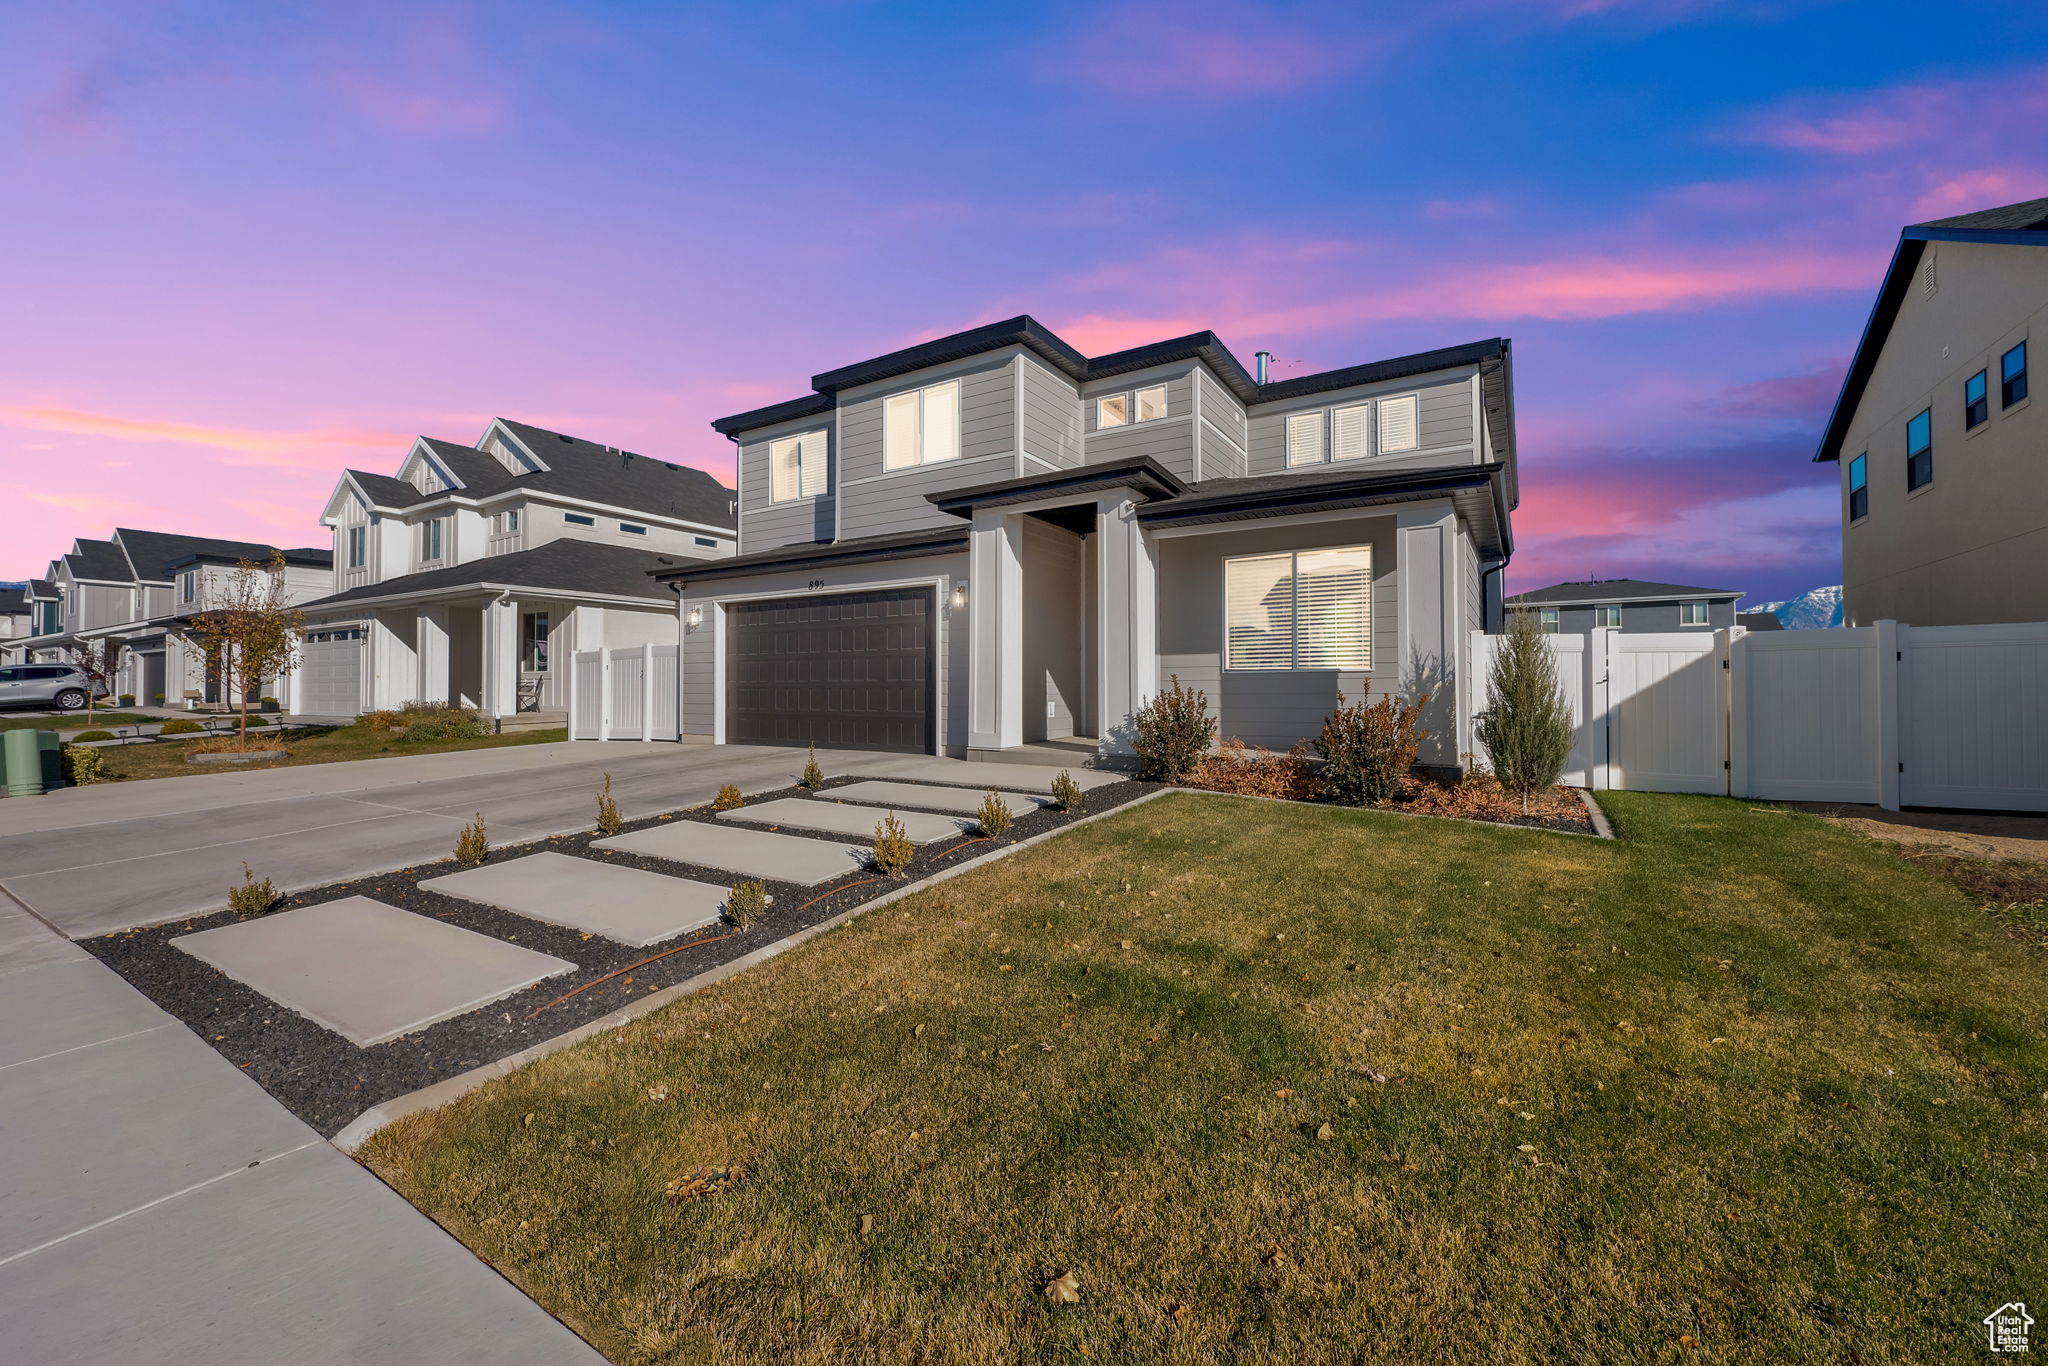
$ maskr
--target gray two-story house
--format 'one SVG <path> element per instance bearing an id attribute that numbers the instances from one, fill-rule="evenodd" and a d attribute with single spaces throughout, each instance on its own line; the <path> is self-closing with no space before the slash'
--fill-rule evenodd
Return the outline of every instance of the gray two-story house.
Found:
<path id="1" fill-rule="evenodd" d="M 1249 372 L 1211 332 L 1089 358 L 1033 318 L 1021 316 L 815 375 L 809 394 L 714 422 L 738 447 L 738 555 L 657 572 L 678 591 L 682 626 L 681 730 L 685 740 L 869 748 L 986 757 L 1019 752 L 1083 758 L 1129 751 L 1133 712 L 1174 677 L 1205 690 L 1225 736 L 1282 748 L 1313 738 L 1340 696 L 1431 693 L 1429 762 L 1454 766 L 1469 748 L 1470 684 L 1460 666 L 1467 636 L 1499 613 L 1498 576 L 1512 549 L 1510 514 L 1517 501 L 1510 346 L 1497 339 L 1275 382 Z"/>
<path id="2" fill-rule="evenodd" d="M 1611 579 L 1568 582 L 1511 596 L 1506 600 L 1507 609 L 1533 611 L 1543 632 L 1577 634 L 1600 626 L 1631 633 L 1712 631 L 1736 625 L 1736 606 L 1743 592 L 1633 579 Z"/>

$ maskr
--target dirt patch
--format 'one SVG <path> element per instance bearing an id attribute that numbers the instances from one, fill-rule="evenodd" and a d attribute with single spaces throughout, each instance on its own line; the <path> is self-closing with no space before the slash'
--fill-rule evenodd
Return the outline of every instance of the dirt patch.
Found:
<path id="1" fill-rule="evenodd" d="M 1783 805 L 1808 811 L 1882 841 L 1915 846 L 1936 846 L 1981 859 L 2048 861 L 2048 816 L 2011 815 L 1961 812 L 1892 812 L 1873 806 L 1794 802 Z"/>

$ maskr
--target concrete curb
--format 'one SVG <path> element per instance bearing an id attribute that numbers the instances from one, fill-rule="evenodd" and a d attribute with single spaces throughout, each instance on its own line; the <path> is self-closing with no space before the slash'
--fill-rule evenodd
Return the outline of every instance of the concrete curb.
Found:
<path id="1" fill-rule="evenodd" d="M 614 1029 L 773 958 L 866 913 L 1079 828 L 1187 789 L 1166 788 L 970 859 L 882 895 L 691 978 L 648 995 L 603 1016 L 519 1052 L 369 1108 L 329 1140 L 338 1149 L 353 1156 L 377 1131 L 406 1116 L 444 1106 L 465 1094 L 545 1056 L 562 1050 L 605 1030 Z"/>
<path id="2" fill-rule="evenodd" d="M 1475 818 L 1373 807 L 1326 806 L 1321 809 L 1358 811 L 1413 819 L 1450 821 L 1489 828 L 1577 838 L 1618 839 L 1603 814 L 1585 789 L 1573 789 L 1588 810 L 1594 829 L 1592 833 L 1535 826 L 1520 826 Z M 1168 790 L 1191 793 L 1195 795 L 1275 803 L 1296 806 L 1317 806 L 1321 804 L 1251 794 L 1233 793 L 1197 788 L 1174 788 Z"/>
<path id="3" fill-rule="evenodd" d="M 1613 840 L 1618 838 L 1604 812 L 1587 789 L 1577 789 L 1579 798 L 1587 810 L 1596 835 L 1601 838 Z"/>

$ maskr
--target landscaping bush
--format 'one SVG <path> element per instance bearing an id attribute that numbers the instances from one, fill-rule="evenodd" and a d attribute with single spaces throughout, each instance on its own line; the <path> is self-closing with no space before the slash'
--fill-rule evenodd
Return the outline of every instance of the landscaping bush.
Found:
<path id="1" fill-rule="evenodd" d="M 1414 765 L 1421 741 L 1429 734 L 1418 722 L 1429 695 L 1423 694 L 1411 703 L 1386 695 L 1377 702 L 1346 705 L 1340 691 L 1337 710 L 1326 720 L 1316 744 L 1325 761 L 1322 777 L 1332 797 L 1348 803 L 1383 803 L 1396 797 Z"/>
<path id="2" fill-rule="evenodd" d="M 160 706 L 165 702 L 165 694 L 159 692 L 152 695 L 154 704 Z"/>
<path id="3" fill-rule="evenodd" d="M 609 836 L 618 834 L 622 827 L 622 817 L 617 804 L 611 794 L 612 780 L 607 772 L 604 776 L 604 786 L 597 798 L 597 828 L 600 835 Z"/>
<path id="4" fill-rule="evenodd" d="M 71 743 L 80 744 L 91 742 L 111 740 L 115 738 L 112 732 L 104 729 L 91 729 L 79 733 L 73 737 Z"/>
<path id="5" fill-rule="evenodd" d="M 446 739 L 477 739 L 487 737 L 491 732 L 491 724 L 472 711 L 452 713 L 442 727 Z"/>
<path id="6" fill-rule="evenodd" d="M 1068 811 L 1079 805 L 1085 795 L 1079 784 L 1073 779 L 1068 771 L 1062 769 L 1051 784 L 1051 794 L 1055 808 L 1061 811 Z"/>
<path id="7" fill-rule="evenodd" d="M 363 713 L 357 717 L 355 724 L 371 730 L 391 730 L 399 728 L 398 712 L 387 709 L 379 709 Z"/>
<path id="8" fill-rule="evenodd" d="M 735 785 L 725 783 L 718 791 L 711 804 L 714 811 L 726 811 L 745 806 L 744 798 Z"/>
<path id="9" fill-rule="evenodd" d="M 268 718 L 259 714 L 252 714 L 246 718 L 246 725 L 251 728 L 266 726 L 272 724 Z"/>
<path id="10" fill-rule="evenodd" d="M 63 777 L 72 786 L 90 785 L 108 780 L 103 754 L 98 750 L 73 744 L 66 744 L 61 747 L 60 754 Z"/>
<path id="11" fill-rule="evenodd" d="M 800 785 L 809 790 L 815 791 L 824 785 L 825 776 L 818 762 L 814 744 L 809 749 L 807 762 L 800 779 Z"/>
<path id="12" fill-rule="evenodd" d="M 465 826 L 459 836 L 454 848 L 454 859 L 461 865 L 471 867 L 481 865 L 488 856 L 490 848 L 484 820 L 479 812 L 472 823 Z"/>
<path id="13" fill-rule="evenodd" d="M 1205 691 L 1185 688 L 1174 674 L 1168 689 L 1152 698 L 1136 713 L 1134 749 L 1140 762 L 1138 777 L 1180 783 L 1208 751 L 1217 730 L 1216 720 L 1209 715 Z"/>
<path id="14" fill-rule="evenodd" d="M 163 736 L 203 733 L 204 728 L 199 722 L 184 718 L 176 718 L 163 723 L 158 733 Z"/>
<path id="15" fill-rule="evenodd" d="M 885 876 L 894 877 L 907 868 L 915 855 L 915 847 L 907 835 L 907 831 L 895 813 L 891 812 L 877 825 L 872 846 L 872 862 L 875 870 Z"/>
<path id="16" fill-rule="evenodd" d="M 1261 745 L 1249 751 L 1241 740 L 1235 737 L 1225 740 L 1217 752 L 1204 757 L 1189 774 L 1188 781 L 1193 786 L 1221 792 L 1289 800 L 1312 800 L 1323 787 L 1305 747 L 1299 744 L 1285 754 L 1277 754 Z"/>
<path id="17" fill-rule="evenodd" d="M 405 742 L 429 742 L 444 739 L 444 729 L 438 724 L 427 721 L 420 721 L 405 727 L 399 738 Z"/>
<path id="18" fill-rule="evenodd" d="M 764 885 L 758 881 L 747 881 L 733 885 L 729 890 L 724 909 L 724 918 L 737 929 L 743 930 L 757 922 L 766 911 L 768 900 Z"/>
<path id="19" fill-rule="evenodd" d="M 136 699 L 134 694 L 123 693 L 118 696 L 118 701 L 121 706 L 125 707 L 134 706 Z"/>
<path id="20" fill-rule="evenodd" d="M 1575 735 L 1571 714 L 1558 679 L 1552 655 L 1533 613 L 1522 611 L 1511 614 L 1506 635 L 1497 643 L 1489 671 L 1486 708 L 1476 716 L 1475 734 L 1488 753 L 1492 770 L 1504 789 L 1520 798 L 1525 815 L 1533 795 L 1556 784 L 1570 755 Z"/>
<path id="21" fill-rule="evenodd" d="M 271 908 L 280 898 L 270 878 L 256 879 L 248 862 L 243 862 L 244 877 L 241 883 L 230 887 L 228 894 L 228 908 L 240 915 L 259 914 Z"/>
<path id="22" fill-rule="evenodd" d="M 1010 827 L 1012 816 L 1007 804 L 997 792 L 991 790 L 985 796 L 977 812 L 977 819 L 984 835 L 992 838 L 1000 836 Z"/>

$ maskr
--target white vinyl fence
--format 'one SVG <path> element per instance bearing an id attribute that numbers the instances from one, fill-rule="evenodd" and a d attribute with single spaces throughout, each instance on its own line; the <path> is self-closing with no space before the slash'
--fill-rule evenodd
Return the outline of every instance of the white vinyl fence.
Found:
<path id="1" fill-rule="evenodd" d="M 1915 628 L 1886 621 L 1868 627 L 1810 631 L 1626 634 L 1609 629 L 1548 637 L 1579 732 L 1564 782 L 1592 788 L 1724 794 L 1751 798 L 2048 812 L 2048 623 Z M 1497 637 L 1474 635 L 1468 663 L 1479 700 Z"/>
<path id="2" fill-rule="evenodd" d="M 647 645 L 632 648 L 576 652 L 572 661 L 569 698 L 570 738 L 580 740 L 677 740 L 679 733 L 678 649 L 674 645 Z"/>

